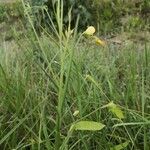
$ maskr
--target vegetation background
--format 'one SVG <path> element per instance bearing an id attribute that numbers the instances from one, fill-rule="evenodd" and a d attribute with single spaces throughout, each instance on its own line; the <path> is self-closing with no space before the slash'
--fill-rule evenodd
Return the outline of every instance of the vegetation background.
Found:
<path id="1" fill-rule="evenodd" d="M 0 149 L 5 150 L 11 149 L 16 150 L 53 150 L 76 150 L 80 149 L 87 150 L 150 150 L 150 43 L 150 0 L 85 0 L 47 0 L 0 0 Z M 93 30 L 89 31 L 89 25 Z M 92 31 L 96 29 L 96 32 Z"/>

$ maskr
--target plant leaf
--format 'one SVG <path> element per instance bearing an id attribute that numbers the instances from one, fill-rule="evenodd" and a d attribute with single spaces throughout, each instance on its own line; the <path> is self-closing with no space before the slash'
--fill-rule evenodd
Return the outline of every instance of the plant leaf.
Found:
<path id="1" fill-rule="evenodd" d="M 103 106 L 103 108 L 107 107 L 109 110 L 111 112 L 116 115 L 119 119 L 123 119 L 124 117 L 123 113 L 119 106 L 118 106 L 112 102 L 108 103 L 107 105 Z"/>
<path id="2" fill-rule="evenodd" d="M 90 121 L 80 121 L 76 123 L 72 126 L 74 127 L 71 127 L 72 129 L 77 130 L 86 130 L 95 131 L 103 129 L 105 126 L 104 124 L 98 122 Z"/>
<path id="3" fill-rule="evenodd" d="M 127 147 L 129 143 L 129 141 L 125 141 L 127 142 L 122 143 L 111 148 L 109 149 L 112 150 L 121 150 Z"/>

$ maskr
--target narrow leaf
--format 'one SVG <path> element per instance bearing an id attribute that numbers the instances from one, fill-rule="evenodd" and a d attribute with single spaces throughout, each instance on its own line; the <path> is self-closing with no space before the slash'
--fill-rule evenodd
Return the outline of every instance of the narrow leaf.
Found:
<path id="1" fill-rule="evenodd" d="M 127 142 L 122 143 L 111 148 L 109 149 L 112 150 L 121 150 L 127 147 L 129 143 L 129 141 L 125 141 Z"/>

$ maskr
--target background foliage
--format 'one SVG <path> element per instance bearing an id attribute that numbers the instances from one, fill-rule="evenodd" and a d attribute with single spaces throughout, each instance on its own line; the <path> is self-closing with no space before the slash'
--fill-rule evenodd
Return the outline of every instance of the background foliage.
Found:
<path id="1" fill-rule="evenodd" d="M 141 30 L 150 30 L 149 24 L 150 20 L 150 1 L 148 0 L 129 0 L 131 1 L 125 0 L 127 1 L 119 0 L 86 0 L 86 4 L 84 0 L 65 0 L 64 2 L 63 0 L 64 10 L 64 25 L 67 25 L 69 19 L 68 18 L 68 12 L 72 6 L 72 18 L 71 22 L 72 28 L 74 28 L 77 17 L 80 16 L 79 27 L 81 30 L 86 28 L 86 26 L 91 25 L 95 26 L 101 35 L 103 33 L 109 34 L 107 33 L 118 32 L 122 30 L 128 31 L 130 30 L 135 31 L 140 29 Z M 42 14 L 41 12 L 42 8 L 46 6 L 47 7 L 50 14 L 53 19 L 54 22 L 55 20 L 55 7 L 58 0 L 25 0 L 25 2 L 29 2 L 31 3 L 29 4 L 33 6 L 32 13 L 33 17 L 35 17 L 35 26 L 38 30 L 39 29 L 41 25 L 45 25 L 45 22 L 49 23 L 48 20 L 49 20 L 47 16 Z M 8 20 L 12 18 L 23 16 L 23 10 L 20 4 L 22 3 L 14 3 L 10 5 L 6 4 L 0 6 L 0 22 Z"/>
<path id="2" fill-rule="evenodd" d="M 80 29 L 84 28 L 89 25 L 91 25 L 96 26 L 98 30 L 102 33 L 114 32 L 119 31 L 123 28 L 125 30 L 133 29 L 131 30 L 143 29 L 145 28 L 149 30 L 148 22 L 150 21 L 149 12 L 150 14 L 150 1 L 146 0 L 130 0 L 132 1 L 125 0 L 127 1 L 119 0 L 86 0 L 86 4 L 84 0 L 75 0 L 77 1 L 71 0 L 66 0 L 62 3 L 64 3 L 64 23 L 65 25 L 68 21 L 68 17 L 67 13 L 72 6 L 72 24 L 73 28 L 78 16 L 80 16 L 80 21 L 79 23 Z M 54 11 L 53 7 L 57 2 L 57 0 L 32 0 L 32 4 L 41 6 L 42 5 L 47 5 L 52 16 L 53 16 Z M 144 25 L 147 24 L 147 26 Z"/>

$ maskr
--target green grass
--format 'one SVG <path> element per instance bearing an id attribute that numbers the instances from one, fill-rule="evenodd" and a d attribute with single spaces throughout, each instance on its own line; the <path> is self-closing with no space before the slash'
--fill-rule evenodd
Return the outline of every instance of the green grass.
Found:
<path id="1" fill-rule="evenodd" d="M 24 35 L 21 40 L 15 39 L 19 49 L 12 51 L 2 47 L 0 50 L 0 149 L 6 150 L 10 149 L 21 150 L 31 149 L 32 150 L 50 150 L 54 149 L 75 150 L 79 149 L 88 150 L 108 150 L 122 143 L 128 146 L 124 149 L 136 150 L 150 150 L 150 101 L 150 58 L 149 43 L 140 44 L 130 43 L 126 42 L 120 46 L 108 43 L 106 47 L 101 47 L 96 45 L 83 37 L 80 33 L 78 35 L 75 29 L 75 34 L 69 37 L 69 32 L 66 37 L 63 35 L 62 16 L 62 9 L 59 3 L 57 13 L 58 30 L 55 26 L 51 26 L 54 31 L 58 31 L 55 38 L 49 33 L 44 30 L 43 35 L 39 36 L 34 29 L 30 15 L 27 16 L 32 27 L 33 31 Z M 101 131 L 74 131 L 70 134 L 69 130 L 72 124 L 81 120 L 86 120 L 99 122 L 106 125 Z M 119 119 L 106 108 L 103 107 L 112 101 L 121 108 L 124 115 L 124 119 Z M 79 113 L 76 117 L 72 114 L 79 109 Z"/>

